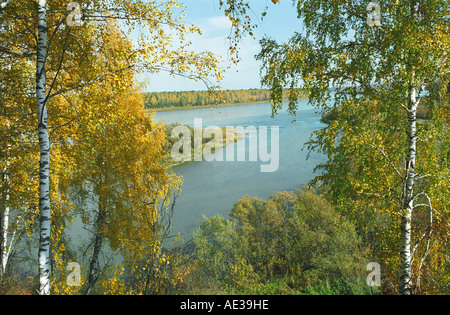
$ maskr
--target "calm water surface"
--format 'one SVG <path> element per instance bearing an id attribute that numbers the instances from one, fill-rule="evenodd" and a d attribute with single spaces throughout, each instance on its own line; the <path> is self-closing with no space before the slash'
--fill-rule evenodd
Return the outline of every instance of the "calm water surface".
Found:
<path id="1" fill-rule="evenodd" d="M 194 162 L 173 168 L 183 179 L 182 191 L 176 202 L 173 223 L 173 233 L 180 233 L 183 239 L 187 240 L 192 238 L 192 234 L 198 227 L 203 216 L 209 217 L 219 214 L 227 219 L 235 203 L 241 198 L 247 195 L 262 198 L 266 198 L 278 191 L 293 190 L 305 184 L 315 176 L 313 169 L 317 164 L 325 162 L 325 157 L 315 153 L 311 155 L 310 160 L 306 160 L 307 151 L 303 149 L 304 143 L 308 141 L 312 132 L 323 127 L 320 121 L 320 117 L 312 107 L 307 106 L 307 101 L 302 101 L 296 116 L 289 116 L 285 109 L 271 119 L 271 104 L 256 104 L 227 107 L 160 112 L 155 115 L 156 119 L 171 123 L 178 122 L 189 125 L 194 125 L 194 118 L 203 118 L 203 128 L 213 125 L 221 127 L 254 126 L 258 129 L 261 126 L 279 126 L 279 167 L 277 171 L 272 173 L 261 173 L 260 169 L 261 161 L 250 162 L 248 158 L 242 162 L 232 161 L 226 162 L 212 161 Z M 74 251 L 83 244 L 84 249 L 91 236 L 84 227 L 80 218 L 76 218 L 68 233 L 71 238 Z M 35 262 L 32 258 L 29 263 L 24 262 L 19 266 L 24 270 L 36 270 Z M 246 134 L 244 139 L 248 156 L 250 138 L 259 136 L 255 134 Z M 106 245 L 103 250 L 108 258 L 112 253 Z M 36 257 L 38 248 L 34 248 L 30 257 Z M 120 262 L 120 255 L 114 255 L 114 262 Z M 237 153 L 237 146 L 235 142 L 235 149 Z"/>
<path id="2" fill-rule="evenodd" d="M 263 126 L 279 126 L 279 166 L 277 172 L 267 173 L 261 173 L 260 164 L 270 164 L 261 161 L 253 162 L 249 161 L 248 156 L 250 137 L 258 137 L 254 134 L 246 134 L 245 139 L 247 156 L 246 161 L 230 161 L 194 162 L 174 168 L 175 172 L 183 178 L 182 192 L 176 201 L 173 223 L 174 232 L 182 235 L 184 239 L 192 238 L 192 232 L 198 228 L 202 216 L 210 217 L 219 214 L 227 218 L 235 203 L 241 198 L 247 195 L 254 197 L 265 198 L 278 191 L 293 190 L 305 184 L 318 174 L 313 172 L 315 166 L 326 161 L 325 156 L 314 153 L 306 161 L 307 151 L 304 147 L 312 132 L 325 126 L 320 122 L 320 115 L 316 113 L 315 109 L 307 105 L 307 101 L 301 101 L 296 116 L 289 115 L 285 109 L 279 112 L 275 117 L 271 119 L 271 107 L 270 103 L 234 106 L 218 108 L 206 108 L 187 110 L 159 112 L 155 115 L 156 119 L 170 123 L 177 122 L 192 126 L 195 118 L 202 118 L 204 128 L 213 125 L 221 127 L 230 126 L 256 127 Z M 269 144 L 271 139 L 269 130 Z"/>

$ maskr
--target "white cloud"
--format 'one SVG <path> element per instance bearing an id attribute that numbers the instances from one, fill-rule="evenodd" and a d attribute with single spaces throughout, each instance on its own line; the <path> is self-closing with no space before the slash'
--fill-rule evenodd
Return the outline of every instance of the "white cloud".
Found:
<path id="1" fill-rule="evenodd" d="M 207 19 L 206 23 L 205 28 L 207 31 L 224 30 L 230 30 L 232 25 L 228 17 L 224 16 L 214 16 L 216 17 L 211 17 Z"/>
<path id="2" fill-rule="evenodd" d="M 219 16 L 215 16 L 204 19 L 197 20 L 192 23 L 196 25 L 202 30 L 203 36 L 207 37 L 218 36 L 224 36 L 224 37 L 228 35 L 231 29 L 232 25 L 230 21 L 226 16 L 221 15 Z"/>

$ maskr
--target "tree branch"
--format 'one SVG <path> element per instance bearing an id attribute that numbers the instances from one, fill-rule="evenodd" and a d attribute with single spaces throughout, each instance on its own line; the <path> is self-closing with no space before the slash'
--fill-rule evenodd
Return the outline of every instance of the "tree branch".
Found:
<path id="1" fill-rule="evenodd" d="M 59 91 L 47 96 L 47 100 L 55 96 L 67 93 L 68 92 L 87 86 L 93 83 L 101 80 L 107 77 L 121 72 L 134 67 L 134 65 L 131 65 L 109 73 L 104 75 L 99 76 L 87 82 L 68 88 Z"/>
<path id="2" fill-rule="evenodd" d="M 374 87 L 368 86 L 364 86 L 368 89 L 374 94 L 380 97 L 394 102 L 400 106 L 403 109 L 407 112 L 411 111 L 401 102 L 393 98 L 378 92 L 378 91 L 373 88 Z"/>
<path id="3" fill-rule="evenodd" d="M 69 30 L 64 42 L 61 56 L 58 67 L 57 71 L 50 86 L 45 102 L 47 102 L 48 99 L 54 87 L 54 85 L 61 71 L 64 58 L 66 50 L 67 41 L 70 34 L 70 27 Z M 53 37 L 56 33 L 56 29 L 50 40 L 51 41 Z"/>
<path id="4" fill-rule="evenodd" d="M 394 196 L 388 195 L 384 195 L 376 193 L 366 192 L 361 192 L 357 191 L 356 193 L 362 195 L 370 196 L 374 196 L 378 198 L 383 198 L 388 199 L 402 203 L 401 202 L 401 200 L 400 200 Z"/>
<path id="5" fill-rule="evenodd" d="M 0 52 L 18 57 L 30 57 L 35 56 L 36 53 L 34 52 L 26 51 L 24 52 L 11 49 L 6 47 L 2 45 L 0 45 Z"/>
<path id="6" fill-rule="evenodd" d="M 450 179 L 446 177 L 438 175 L 431 174 L 427 174 L 425 175 L 419 176 L 415 179 L 418 180 L 429 177 L 434 177 L 442 179 L 448 181 L 450 184 Z"/>
<path id="7" fill-rule="evenodd" d="M 360 136 L 361 140 L 362 138 L 363 143 L 358 143 L 360 144 L 368 146 L 375 149 L 381 153 L 385 159 L 390 165 L 392 168 L 403 181 L 404 178 L 392 162 L 383 150 L 376 146 L 368 143 Z"/>

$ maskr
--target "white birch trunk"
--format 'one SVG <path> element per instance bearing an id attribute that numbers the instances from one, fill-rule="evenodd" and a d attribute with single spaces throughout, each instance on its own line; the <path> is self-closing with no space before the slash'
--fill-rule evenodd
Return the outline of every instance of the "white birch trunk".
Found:
<path id="1" fill-rule="evenodd" d="M 416 99 L 416 89 L 411 87 L 409 96 L 408 105 L 409 112 L 408 115 L 408 127 L 407 138 L 408 148 L 406 162 L 406 177 L 404 187 L 403 205 L 402 209 L 401 218 L 400 257 L 401 261 L 400 272 L 400 281 L 399 290 L 402 295 L 411 295 L 411 280 L 412 276 L 411 265 L 412 258 L 411 251 L 411 221 L 414 204 L 414 197 L 413 193 L 415 181 L 416 143 L 417 145 L 417 111 L 418 103 Z"/>
<path id="2" fill-rule="evenodd" d="M 7 172 L 6 166 L 3 171 L 2 180 L 5 188 L 2 194 L 2 201 L 0 217 L 0 261 L 1 259 L 0 268 L 0 278 L 6 274 L 7 269 L 7 265 L 10 251 L 8 247 L 8 236 L 9 222 L 10 208 L 8 204 L 9 202 L 9 175 Z"/>
<path id="3" fill-rule="evenodd" d="M 39 178 L 39 199 L 40 221 L 40 231 L 38 257 L 39 269 L 39 295 L 50 295 L 50 237 L 51 227 L 50 223 L 51 215 L 50 209 L 49 180 L 50 152 L 50 142 L 48 130 L 48 119 L 46 103 L 46 78 L 45 67 L 47 55 L 47 15 L 46 0 L 39 0 L 37 9 L 38 19 L 38 34 L 36 76 L 36 89 L 39 139 L 40 151 Z"/>
<path id="4" fill-rule="evenodd" d="M 2 246 L 1 255 L 1 264 L 0 277 L 5 275 L 7 271 L 7 266 L 10 252 L 8 244 L 8 240 L 9 218 L 9 210 L 10 210 L 8 206 L 6 206 L 2 217 L 2 241 L 1 248 Z"/>

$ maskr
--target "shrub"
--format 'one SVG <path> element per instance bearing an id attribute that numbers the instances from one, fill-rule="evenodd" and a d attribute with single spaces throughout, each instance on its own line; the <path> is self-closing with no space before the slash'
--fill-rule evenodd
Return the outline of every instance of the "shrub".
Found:
<path id="1" fill-rule="evenodd" d="M 328 294 L 340 293 L 344 294 L 369 293 L 364 282 L 366 264 L 354 226 L 337 213 L 325 199 L 310 190 L 300 190 L 295 192 L 282 192 L 274 195 L 266 201 L 257 198 L 245 197 L 238 201 L 231 212 L 231 219 L 226 220 L 218 216 L 204 220 L 194 236 L 194 243 L 197 249 L 197 258 L 202 269 L 210 278 L 226 287 L 228 291 L 260 294 L 264 292 L 305 293 L 319 291 Z"/>

